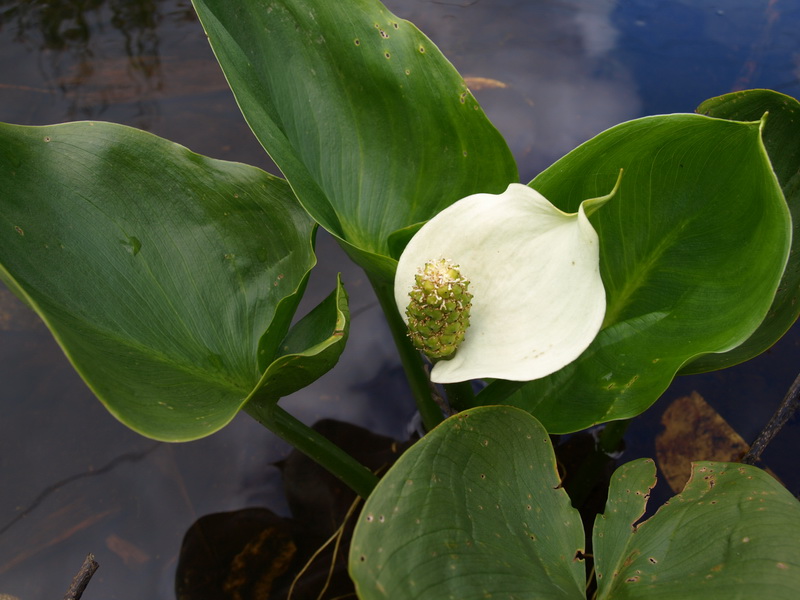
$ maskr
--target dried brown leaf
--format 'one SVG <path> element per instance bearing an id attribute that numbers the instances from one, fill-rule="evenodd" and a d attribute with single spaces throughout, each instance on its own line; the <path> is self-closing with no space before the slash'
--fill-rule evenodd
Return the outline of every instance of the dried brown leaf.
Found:
<path id="1" fill-rule="evenodd" d="M 696 391 L 689 396 L 681 397 L 672 402 L 662 416 L 662 423 L 666 428 L 656 438 L 656 455 L 659 467 L 673 490 L 677 493 L 681 491 L 689 478 L 692 461 L 704 460 L 726 462 L 737 462 L 750 447 L 740 436 Z"/>

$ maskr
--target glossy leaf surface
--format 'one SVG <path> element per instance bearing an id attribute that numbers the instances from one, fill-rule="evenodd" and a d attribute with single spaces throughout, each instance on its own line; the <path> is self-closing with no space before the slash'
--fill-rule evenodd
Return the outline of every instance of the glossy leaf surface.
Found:
<path id="1" fill-rule="evenodd" d="M 792 220 L 761 141 L 758 122 L 734 122 L 693 115 L 674 115 L 641 119 L 616 126 L 579 147 L 537 177 L 531 185 L 564 211 L 575 211 L 583 199 L 608 193 L 621 167 L 625 170 L 617 196 L 591 218 L 600 239 L 601 271 L 608 302 L 603 328 L 588 349 L 574 362 L 550 376 L 528 383 L 505 401 L 530 411 L 552 432 L 575 431 L 599 422 L 635 416 L 654 403 L 683 364 L 703 354 L 725 352 L 741 344 L 756 330 L 767 313 L 787 262 Z M 481 396 L 485 403 L 492 403 L 491 386 Z"/>
<path id="2" fill-rule="evenodd" d="M 76 123 L 45 127 L 0 126 L 0 272 L 4 282 L 38 312 L 85 381 L 118 419 L 145 435 L 164 440 L 187 440 L 207 435 L 228 423 L 259 384 L 263 371 L 282 351 L 276 344 L 258 346 L 267 330 L 279 341 L 284 338 L 308 274 L 315 261 L 312 246 L 313 225 L 285 182 L 253 167 L 208 159 L 145 132 L 106 123 Z M 331 324 L 339 317 L 331 312 Z"/>
<path id="3" fill-rule="evenodd" d="M 547 433 L 529 414 L 511 407 L 486 407 L 460 413 L 444 422 L 404 453 L 375 489 L 360 515 L 351 545 L 350 569 L 361 600 L 396 598 L 440 600 L 444 598 L 475 599 L 491 597 L 584 599 L 584 563 L 574 557 L 584 546 L 583 523 L 560 484 L 554 456 Z"/>
<path id="4" fill-rule="evenodd" d="M 365 505 L 355 529 L 350 556 L 350 572 L 362 600 L 393 598 L 419 599 L 508 597 L 526 600 L 545 598 L 585 598 L 585 563 L 575 554 L 584 547 L 580 519 L 560 486 L 548 435 L 532 415 L 511 407 L 492 406 L 473 409 L 450 418 L 409 449 L 386 474 Z M 644 522 L 640 522 L 655 480 L 655 465 L 651 459 L 640 459 L 619 467 L 613 476 L 605 513 L 596 518 L 593 535 L 593 551 L 598 581 L 597 600 L 644 598 L 715 600 L 733 598 L 793 599 L 800 584 L 800 503 L 773 478 L 757 468 L 733 463 L 696 463 L 687 487 Z"/>
<path id="5" fill-rule="evenodd" d="M 336 364 L 348 337 L 350 317 L 347 295 L 339 278 L 336 289 L 319 305 L 295 324 L 281 342 L 278 349 L 277 356 L 273 355 L 271 364 L 266 364 L 259 391 L 253 401 L 267 398 L 275 400 L 304 388 Z"/>
<path id="6" fill-rule="evenodd" d="M 772 306 L 765 320 L 752 336 L 741 345 L 723 354 L 706 355 L 693 361 L 681 370 L 685 373 L 708 371 L 737 364 L 758 355 L 777 341 L 800 316 L 800 103 L 794 98 L 769 90 L 747 90 L 713 98 L 701 104 L 696 111 L 714 117 L 740 121 L 757 120 L 767 113 L 763 134 L 765 146 L 790 210 L 793 222 L 792 252 Z"/>
<path id="7" fill-rule="evenodd" d="M 772 477 L 758 468 L 732 463 L 694 462 L 691 478 L 682 493 L 674 497 L 647 521 L 634 526 L 644 511 L 649 489 L 655 484 L 655 466 L 652 460 L 641 459 L 622 466 L 614 473 L 605 514 L 597 516 L 593 538 L 598 584 L 598 599 L 667 599 L 680 598 L 701 600 L 763 597 L 778 600 L 795 598 L 800 585 L 800 503 Z"/>
<path id="8" fill-rule="evenodd" d="M 459 198 L 478 192 L 498 193 L 518 178 L 516 166 L 504 140 L 485 116 L 462 79 L 436 46 L 410 23 L 395 16 L 376 0 L 333 2 L 326 0 L 194 0 L 194 5 L 240 107 L 253 132 L 287 178 L 304 207 L 325 228 L 339 238 L 353 259 L 389 283 L 396 264 L 387 244 L 392 232 L 426 220 Z"/>

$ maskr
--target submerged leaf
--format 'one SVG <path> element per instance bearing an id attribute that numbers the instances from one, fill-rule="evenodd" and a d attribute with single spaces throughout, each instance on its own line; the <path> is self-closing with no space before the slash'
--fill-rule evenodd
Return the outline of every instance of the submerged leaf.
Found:
<path id="1" fill-rule="evenodd" d="M 739 462 L 749 449 L 748 445 L 736 431 L 695 391 L 689 396 L 678 398 L 669 405 L 660 419 L 665 429 L 656 436 L 655 449 L 659 468 L 664 475 L 673 491 L 678 492 L 684 487 L 690 475 L 692 462 L 700 460 L 731 462 Z"/>

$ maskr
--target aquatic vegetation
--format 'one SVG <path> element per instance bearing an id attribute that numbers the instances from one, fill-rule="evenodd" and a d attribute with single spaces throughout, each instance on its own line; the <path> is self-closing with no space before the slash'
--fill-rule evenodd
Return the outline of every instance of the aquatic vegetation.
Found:
<path id="1" fill-rule="evenodd" d="M 750 359 L 779 339 L 800 313 L 797 239 L 792 238 L 792 215 L 800 204 L 797 182 L 800 103 L 764 89 L 708 99 L 695 115 L 660 115 L 620 124 L 587 141 L 523 186 L 510 151 L 451 64 L 425 35 L 374 0 L 194 0 L 195 9 L 246 120 L 285 178 L 273 177 L 254 167 L 210 159 L 144 132 L 108 123 L 84 122 L 41 127 L 0 125 L 0 279 L 39 314 L 88 386 L 121 422 L 155 440 L 183 441 L 213 434 L 243 410 L 310 456 L 368 500 L 358 520 L 349 565 L 361 598 L 476 598 L 494 594 L 586 598 L 585 531 L 560 482 L 548 436 L 633 417 L 650 407 L 678 373 L 712 370 Z M 638 524 L 655 475 L 651 460 L 639 460 L 619 468 L 592 536 L 597 597 L 729 597 L 732 592 L 789 599 L 800 586 L 798 501 L 759 470 L 738 464 L 697 463 L 684 491 L 654 516 Z M 300 319 L 294 317 L 315 260 L 312 236 L 323 226 L 368 275 L 386 315 L 428 433 L 380 479 L 323 436 L 294 419 L 278 402 L 334 367 L 347 341 L 350 321 L 346 290 L 337 280 L 329 297 Z M 419 349 L 433 359 L 430 373 Z M 485 382 L 474 395 L 471 380 Z"/>

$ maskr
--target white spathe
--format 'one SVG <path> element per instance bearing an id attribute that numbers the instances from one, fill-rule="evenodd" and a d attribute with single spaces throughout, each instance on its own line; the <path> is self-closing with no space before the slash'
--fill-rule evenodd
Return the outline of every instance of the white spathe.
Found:
<path id="1" fill-rule="evenodd" d="M 560 211 L 538 192 L 523 184 L 511 184 L 504 193 L 497 195 L 481 193 L 465 197 L 442 211 L 425 224 L 410 241 L 399 260 L 395 282 L 395 300 L 404 319 L 416 273 L 426 262 L 445 258 L 459 266 L 462 275 L 471 282 L 469 290 L 473 295 L 470 323 L 465 338 L 452 359 L 437 362 L 432 369 L 431 380 L 437 383 L 450 383 L 482 378 L 528 381 L 549 375 L 575 360 L 590 344 L 600 329 L 606 309 L 605 292 L 599 270 L 599 239 L 586 215 L 607 201 L 614 194 L 582 202 L 578 213 L 568 214 Z"/>

